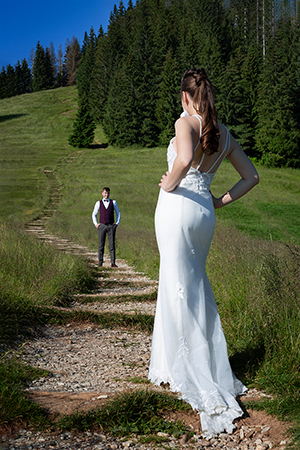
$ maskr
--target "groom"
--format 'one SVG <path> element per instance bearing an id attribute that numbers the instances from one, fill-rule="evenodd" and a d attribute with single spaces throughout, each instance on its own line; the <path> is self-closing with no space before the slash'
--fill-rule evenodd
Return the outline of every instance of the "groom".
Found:
<path id="1" fill-rule="evenodd" d="M 99 262 L 99 267 L 101 267 L 103 263 L 103 256 L 106 237 L 108 233 L 109 249 L 110 249 L 111 267 L 118 267 L 115 263 L 115 240 L 116 228 L 120 222 L 121 216 L 119 208 L 116 201 L 109 199 L 110 191 L 109 187 L 104 187 L 102 193 L 102 200 L 96 202 L 92 215 L 92 219 L 95 226 L 98 230 L 99 244 L 98 254 Z M 115 222 L 114 219 L 114 210 L 117 217 Z M 100 212 L 99 223 L 97 220 L 97 216 Z"/>

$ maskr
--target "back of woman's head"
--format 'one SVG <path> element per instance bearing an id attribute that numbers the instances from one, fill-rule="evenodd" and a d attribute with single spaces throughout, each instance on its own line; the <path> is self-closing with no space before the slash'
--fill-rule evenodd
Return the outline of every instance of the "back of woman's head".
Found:
<path id="1" fill-rule="evenodd" d="M 193 106 L 202 119 L 202 134 L 200 142 L 201 142 L 203 151 L 208 154 L 212 154 L 218 150 L 219 144 L 219 132 L 217 116 L 217 112 L 214 103 L 213 89 L 211 84 L 204 69 L 200 68 L 201 69 L 191 69 L 185 72 L 181 81 L 181 92 L 187 92 L 193 100 Z"/>

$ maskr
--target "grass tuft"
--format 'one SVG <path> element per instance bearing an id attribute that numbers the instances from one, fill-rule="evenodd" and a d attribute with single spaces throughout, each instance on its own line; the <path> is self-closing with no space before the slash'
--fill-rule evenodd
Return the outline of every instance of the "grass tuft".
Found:
<path id="1" fill-rule="evenodd" d="M 15 357 L 11 359 L 7 353 L 0 360 L 0 423 L 4 428 L 8 428 L 12 425 L 33 426 L 40 428 L 50 425 L 46 412 L 36 404 L 28 399 L 23 390 L 28 381 L 47 375 L 47 372 L 39 369 L 24 365 Z"/>
<path id="2" fill-rule="evenodd" d="M 119 395 L 114 399 L 98 409 L 95 409 L 86 413 L 77 413 L 70 416 L 64 416 L 58 423 L 58 427 L 62 430 L 69 430 L 74 429 L 81 431 L 100 429 L 101 431 L 108 432 L 120 436 L 127 436 L 132 434 L 147 435 L 161 431 L 170 434 L 176 433 L 177 436 L 188 432 L 188 429 L 180 423 L 168 422 L 163 417 L 164 411 L 171 410 L 188 410 L 191 408 L 183 402 L 177 399 L 172 395 L 145 390 L 135 390 L 137 391 L 123 393 Z"/>

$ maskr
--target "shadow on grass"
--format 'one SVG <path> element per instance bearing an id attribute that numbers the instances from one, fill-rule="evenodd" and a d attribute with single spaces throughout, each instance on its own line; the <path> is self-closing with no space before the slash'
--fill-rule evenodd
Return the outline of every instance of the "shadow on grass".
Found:
<path id="1" fill-rule="evenodd" d="M 35 336 L 37 332 L 41 335 L 43 330 L 39 327 L 46 324 L 55 325 L 65 325 L 70 322 L 77 323 L 93 323 L 105 328 L 117 327 L 130 330 L 138 330 L 148 333 L 152 333 L 154 318 L 152 315 L 138 314 L 130 315 L 114 313 L 106 313 L 98 314 L 85 311 L 72 311 L 55 308 L 29 305 L 25 307 L 7 303 L 0 303 L 0 344 L 6 347 L 15 346 L 16 341 L 20 342 L 25 338 L 31 338 Z"/>
<path id="2" fill-rule="evenodd" d="M 45 323 L 46 321 L 42 309 L 32 306 L 25 306 L 21 304 L 19 305 L 15 303 L 10 303 L 8 298 L 6 301 L 0 301 L 0 345 L 10 346 L 15 344 L 15 342 L 20 336 L 29 338 L 35 336 L 37 326 Z"/>
<path id="3" fill-rule="evenodd" d="M 0 123 L 3 122 L 14 119 L 25 116 L 26 115 L 28 114 L 7 114 L 9 115 L 4 115 L 0 116 Z"/>
<path id="4" fill-rule="evenodd" d="M 255 347 L 248 348 L 240 352 L 235 353 L 234 355 L 229 358 L 232 369 L 235 374 L 242 382 L 246 384 L 254 377 L 260 366 L 265 357 L 266 350 L 264 344 L 262 344 Z"/>
<path id="5" fill-rule="evenodd" d="M 94 149 L 106 149 L 108 147 L 108 143 L 104 143 L 102 144 L 90 144 L 89 148 Z"/>

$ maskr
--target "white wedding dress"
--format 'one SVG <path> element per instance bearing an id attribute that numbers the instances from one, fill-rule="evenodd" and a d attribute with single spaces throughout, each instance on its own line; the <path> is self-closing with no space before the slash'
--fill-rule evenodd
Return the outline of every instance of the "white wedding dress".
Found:
<path id="1" fill-rule="evenodd" d="M 179 393 L 181 398 L 190 404 L 194 410 L 198 411 L 200 416 L 202 432 L 205 437 L 210 437 L 224 431 L 230 433 L 234 430 L 233 420 L 244 413 L 234 397 L 245 392 L 246 388 L 233 374 L 228 359 L 226 343 L 213 293 L 205 269 L 206 260 L 214 232 L 215 218 L 213 203 L 209 190 L 214 174 L 212 170 L 219 160 L 205 174 L 200 171 L 203 158 L 197 169 L 191 167 L 185 177 L 174 191 L 168 193 L 161 189 L 155 215 L 156 234 L 160 255 L 159 287 L 153 336 L 149 378 L 154 384 L 169 383 L 171 391 Z M 167 152 L 169 171 L 171 172 L 176 155 L 172 139 Z M 218 158 L 225 159 L 228 150 L 229 133 L 227 129 L 226 145 Z"/>

